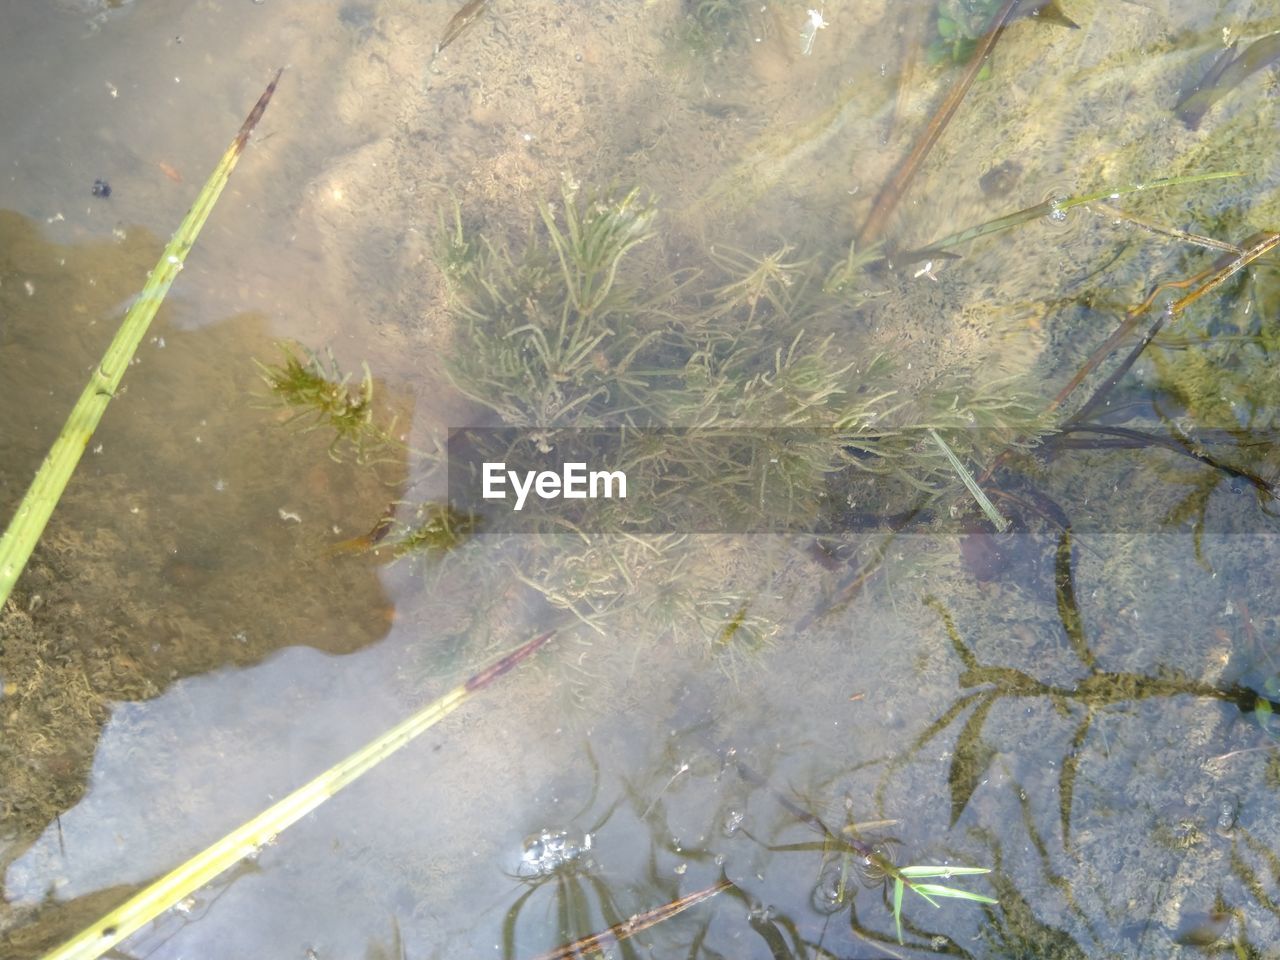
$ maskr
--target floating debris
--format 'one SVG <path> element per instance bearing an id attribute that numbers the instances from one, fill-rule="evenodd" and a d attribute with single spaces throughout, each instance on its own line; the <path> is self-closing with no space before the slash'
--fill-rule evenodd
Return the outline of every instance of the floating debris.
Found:
<path id="1" fill-rule="evenodd" d="M 828 24 L 820 10 L 808 9 L 806 22 L 801 31 L 802 45 L 802 54 L 806 56 L 811 55 L 818 30 L 827 28 Z"/>

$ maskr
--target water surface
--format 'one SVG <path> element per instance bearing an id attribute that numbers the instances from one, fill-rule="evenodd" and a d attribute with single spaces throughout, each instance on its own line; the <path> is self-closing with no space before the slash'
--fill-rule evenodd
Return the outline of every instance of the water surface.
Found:
<path id="1" fill-rule="evenodd" d="M 614 956 L 1266 956 L 1280 937 L 1273 700 L 1280 704 L 1276 631 L 1274 268 L 1262 262 L 1187 308 L 1119 383 L 1089 432 L 993 475 L 988 487 L 1019 530 L 993 541 L 961 480 L 922 433 L 887 479 L 844 473 L 837 528 L 820 542 L 802 521 L 775 532 L 477 536 L 446 552 L 395 549 L 445 491 L 430 450 L 448 428 L 504 422 L 457 381 L 497 314 L 471 315 L 448 230 L 512 255 L 548 241 L 538 205 L 562 225 L 566 202 L 612 202 L 635 186 L 653 209 L 652 233 L 619 267 L 619 307 L 588 376 L 616 377 L 625 323 L 653 332 L 639 393 L 667 405 L 699 386 L 691 343 L 733 344 L 754 381 L 729 379 L 722 410 L 788 383 L 793 406 L 808 382 L 780 357 L 853 370 L 825 411 L 868 403 L 888 430 L 935 418 L 976 474 L 1013 441 L 1052 433 L 1119 362 L 1137 334 L 1036 431 L 1009 410 L 1043 411 L 1092 351 L 1156 285 L 1210 271 L 1223 252 L 1186 242 L 1190 233 L 1237 245 L 1277 223 L 1273 69 L 1251 73 L 1190 128 L 1174 109 L 1232 39 L 1241 51 L 1280 26 L 1265 3 L 1061 4 L 1078 26 L 1014 22 L 890 221 L 884 241 L 900 252 L 1037 203 L 1172 177 L 1239 169 L 1245 176 L 1139 192 L 1032 221 L 918 263 L 866 265 L 841 290 L 818 292 L 959 68 L 939 61 L 935 3 L 829 2 L 806 56 L 804 3 L 491 4 L 438 57 L 432 54 L 455 7 L 436 2 L 186 4 L 140 0 L 13 6 L 0 45 L 0 505 L 10 514 L 122 311 L 275 67 L 287 67 L 276 96 L 0 620 L 0 952 L 37 957 L 143 886 L 520 642 L 554 628 L 545 651 L 120 948 L 124 956 L 533 957 L 728 879 L 732 887 L 610 948 Z M 360 381 L 367 363 L 382 443 L 367 461 L 279 405 L 254 362 L 281 363 L 281 340 Z M 813 819 L 910 863 L 989 866 L 991 875 L 946 881 L 997 898 L 998 906 L 906 896 L 901 945 L 884 887 L 815 830 Z M 772 284 L 734 299 L 727 289 L 772 255 Z M 576 427 L 568 380 L 537 413 Z M 387 540 L 346 549 L 386 516 L 397 520 Z M 781 427 L 794 408 L 772 410 L 736 427 Z M 773 519 L 796 502 L 761 496 L 756 504 Z M 1164 292 L 1150 317 L 1193 286 Z"/>

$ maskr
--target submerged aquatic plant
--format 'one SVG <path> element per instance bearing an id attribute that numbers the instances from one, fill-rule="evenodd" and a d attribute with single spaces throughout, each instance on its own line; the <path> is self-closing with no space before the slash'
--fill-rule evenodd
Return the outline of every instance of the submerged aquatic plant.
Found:
<path id="1" fill-rule="evenodd" d="M 540 426 L 569 423 L 585 425 L 610 414 L 621 415 L 627 403 L 622 399 L 647 387 L 647 377 L 630 372 L 638 357 L 656 339 L 656 331 L 640 331 L 631 313 L 637 306 L 633 297 L 618 290 L 618 272 L 625 254 L 650 237 L 655 209 L 634 191 L 618 199 L 597 194 L 580 201 L 575 188 L 565 185 L 560 220 L 548 205 L 540 208 L 547 239 L 531 237 L 525 249 L 515 253 L 466 236 L 458 215 L 455 230 L 444 238 L 447 276 L 453 283 L 461 344 L 447 366 L 452 381 L 464 394 L 494 411 L 509 425 Z"/>
<path id="2" fill-rule="evenodd" d="M 891 363 L 882 355 L 859 359 L 821 329 L 847 304 L 874 249 L 852 246 L 834 263 L 783 244 L 763 256 L 727 245 L 712 248 L 708 277 L 671 278 L 654 259 L 639 261 L 634 251 L 654 235 L 655 207 L 637 194 L 585 191 L 566 179 L 558 206 L 540 207 L 540 227 L 509 247 L 475 235 L 458 207 L 437 241 L 459 339 L 447 371 L 458 388 L 509 427 L 536 428 L 525 443 L 565 452 L 569 435 L 555 436 L 561 428 L 625 427 L 611 466 L 628 475 L 628 502 L 598 508 L 587 531 L 551 518 L 535 529 L 556 536 L 520 538 L 505 555 L 510 574 L 578 625 L 585 644 L 637 622 L 701 645 L 732 674 L 776 637 L 780 628 L 747 592 L 702 568 L 693 540 L 663 530 L 820 530 L 853 499 L 872 511 L 900 501 L 903 490 L 928 499 L 961 487 L 961 479 L 928 438 L 932 429 L 966 462 L 984 464 L 1008 443 L 1027 442 L 1036 434 L 1037 415 L 1009 382 L 943 376 L 908 399 L 897 396 Z M 475 442 L 497 444 L 482 460 L 510 460 L 508 442 L 479 435 Z M 656 295 L 641 296 L 641 278 L 657 272 Z M 645 536 L 613 536 L 647 517 Z"/>
<path id="3" fill-rule="evenodd" d="M 854 876 L 865 886 L 882 884 L 892 892 L 889 905 L 894 918 L 898 942 L 903 943 L 902 924 L 904 893 L 909 890 L 936 907 L 938 899 L 951 898 L 992 905 L 998 902 L 993 898 L 957 887 L 926 881 L 962 876 L 984 875 L 991 872 L 989 868 L 946 865 L 912 865 L 900 867 L 894 862 L 893 849 L 897 841 L 892 838 L 876 841 L 862 837 L 866 826 L 848 822 L 841 830 L 835 830 L 817 814 L 795 800 L 775 790 L 766 778 L 742 760 L 732 762 L 743 781 L 767 790 L 782 806 L 821 836 L 819 841 L 768 846 L 770 850 L 791 852 L 820 851 L 823 859 L 818 884 L 814 891 L 814 907 L 829 915 L 851 903 Z"/>
<path id="4" fill-rule="evenodd" d="M 745 323 L 752 324 L 756 319 L 757 309 L 767 303 L 773 316 L 788 320 L 792 319 L 804 288 L 812 279 L 808 261 L 788 259 L 794 248 L 784 245 L 768 255 L 757 258 L 742 250 L 724 245 L 710 248 L 709 255 L 732 279 L 716 290 L 715 295 L 720 313 L 732 311 L 740 307 L 746 310 Z"/>
<path id="5" fill-rule="evenodd" d="M 953 751 L 948 778 L 951 795 L 951 824 L 956 824 L 997 753 L 983 738 L 982 732 L 991 709 L 1004 698 L 1043 698 L 1056 705 L 1066 717 L 1077 716 L 1072 707 L 1081 708 L 1079 718 L 1059 768 L 1059 814 L 1063 848 L 1071 845 L 1071 820 L 1075 782 L 1083 756 L 1082 748 L 1100 711 L 1110 705 L 1153 698 L 1189 695 L 1215 699 L 1253 709 L 1255 698 L 1251 691 L 1238 687 L 1219 688 L 1170 671 L 1158 677 L 1101 670 L 1087 641 L 1075 597 L 1071 567 L 1071 542 L 1069 533 L 1064 533 L 1059 543 L 1055 581 L 1059 616 L 1067 642 L 1085 670 L 1083 677 L 1068 684 L 1046 683 L 1015 667 L 982 664 L 961 637 L 951 616 L 934 597 L 924 601 L 940 615 L 951 645 L 964 667 L 959 680 L 961 687 L 977 689 L 958 698 L 891 764 L 891 771 L 905 763 L 973 706 L 961 729 Z M 887 776 L 879 790 L 889 782 Z"/>
<path id="6" fill-rule="evenodd" d="M 390 442 L 390 431 L 395 423 L 384 427 L 376 423 L 373 399 L 373 378 L 366 363 L 360 384 L 352 385 L 349 374 L 343 374 L 331 352 L 324 357 L 308 350 L 305 360 L 291 346 L 281 343 L 280 348 L 284 358 L 278 365 L 268 366 L 258 362 L 262 379 L 272 394 L 286 407 L 295 411 L 289 422 L 302 421 L 306 431 L 322 428 L 330 429 L 335 437 L 329 447 L 329 456 L 340 463 L 348 454 L 359 464 L 370 463 Z"/>
<path id="7" fill-rule="evenodd" d="M 715 59 L 727 49 L 740 43 L 748 35 L 749 15 L 759 7 L 746 0 L 683 0 L 684 15 L 674 28 L 672 38 L 688 55 L 709 60 Z"/>
<path id="8" fill-rule="evenodd" d="M 560 229 L 552 208 L 544 204 L 539 211 L 560 264 L 565 287 L 571 304 L 580 315 L 588 316 L 603 312 L 615 283 L 620 261 L 632 248 L 653 236 L 651 225 L 656 213 L 653 205 L 640 199 L 640 190 L 634 189 L 619 199 L 604 195 L 588 197 L 579 205 L 576 184 L 566 183 L 562 192 L 564 230 Z"/>
<path id="9" fill-rule="evenodd" d="M 448 504 L 425 502 L 412 507 L 409 519 L 396 519 L 398 504 L 393 502 L 368 532 L 333 544 L 327 550 L 331 556 L 376 553 L 395 559 L 410 555 L 431 558 L 442 556 L 467 542 L 481 527 L 479 517 L 456 510 Z"/>
<path id="10" fill-rule="evenodd" d="M 938 0 L 936 19 L 937 38 L 929 49 L 930 58 L 936 61 L 948 59 L 954 62 L 963 62 L 971 56 L 978 42 L 996 23 L 995 18 L 1001 8 L 1001 0 Z M 1064 14 L 1055 0 L 1022 0 L 1013 9 L 1010 19 L 1021 17 L 1033 17 L 1041 22 L 1050 22 L 1074 28 L 1078 25 Z"/>

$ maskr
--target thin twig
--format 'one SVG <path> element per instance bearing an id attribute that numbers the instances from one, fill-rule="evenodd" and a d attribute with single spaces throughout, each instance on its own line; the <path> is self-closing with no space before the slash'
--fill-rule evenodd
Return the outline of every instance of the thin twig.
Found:
<path id="1" fill-rule="evenodd" d="M 1158 224 L 1096 200 L 1091 206 L 1103 215 L 1127 222 L 1155 234 L 1166 236 L 1191 244 L 1235 254 L 1244 252 L 1240 246 L 1210 237 L 1194 234 L 1172 227 Z"/>
<path id="2" fill-rule="evenodd" d="M 1125 375 L 1167 322 L 1203 296 L 1219 288 L 1242 269 L 1280 244 L 1280 233 L 1266 235 L 1212 274 L 1208 279 L 1176 301 L 1158 315 L 1142 338 L 1119 365 L 1097 389 L 1081 408 L 1072 416 L 1071 421 L 1082 421 L 1095 409 Z"/>
<path id="3" fill-rule="evenodd" d="M 638 934 L 716 895 L 723 890 L 733 885 L 726 877 L 711 886 L 679 898 L 652 910 L 635 915 L 624 921 L 615 924 L 604 931 L 584 937 L 537 956 L 533 960 L 575 960 L 591 953 L 602 952 L 612 946 Z"/>

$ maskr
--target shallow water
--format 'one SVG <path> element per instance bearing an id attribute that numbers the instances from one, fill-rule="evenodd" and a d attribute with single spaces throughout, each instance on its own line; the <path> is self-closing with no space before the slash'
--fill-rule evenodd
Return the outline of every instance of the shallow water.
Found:
<path id="1" fill-rule="evenodd" d="M 660 534 L 464 536 L 459 546 L 411 556 L 396 546 L 446 490 L 430 451 L 448 428 L 495 425 L 503 408 L 458 369 L 486 370 L 485 314 L 468 334 L 466 260 L 440 238 L 457 211 L 468 240 L 517 253 L 531 236 L 546 247 L 538 206 L 563 225 L 565 195 L 653 195 L 653 236 L 626 255 L 610 337 L 640 316 L 657 332 L 632 367 L 653 407 L 704 425 L 687 395 L 731 362 L 699 368 L 689 343 L 735 348 L 746 374 L 724 393 L 733 428 L 793 427 L 788 408 L 749 405 L 779 384 L 803 397 L 808 369 L 779 366 L 791 345 L 813 365 L 852 366 L 854 385 L 839 404 L 866 404 L 879 430 L 939 427 L 976 474 L 1030 424 L 1003 401 L 1040 411 L 1152 286 L 1212 268 L 1221 252 L 1185 242 L 1187 232 L 1244 246 L 1254 231 L 1275 226 L 1277 129 L 1272 69 L 1249 76 L 1190 130 L 1173 111 L 1232 38 L 1241 50 L 1280 25 L 1269 5 L 1062 4 L 1080 26 L 1014 23 L 902 201 L 886 231 L 892 249 L 914 248 L 1049 198 L 1117 190 L 1157 178 L 1242 170 L 1242 178 L 1151 188 L 955 247 L 943 257 L 857 272 L 846 291 L 823 292 L 879 191 L 957 74 L 924 50 L 934 39 L 934 3 L 830 2 L 804 56 L 805 4 L 492 2 L 442 53 L 432 55 L 455 8 L 447 3 L 19 4 L 0 35 L 0 505 L 8 517 L 126 304 L 277 66 L 287 69 L 267 112 L 0 620 L 0 956 L 39 957 L 158 876 L 543 629 L 556 636 L 530 661 L 116 949 L 124 956 L 533 957 L 729 879 L 732 886 L 609 947 L 611 956 L 1269 956 L 1280 938 L 1275 722 L 1266 714 L 1279 673 L 1275 500 L 1275 273 L 1263 262 L 1171 318 L 1086 433 L 1003 466 L 987 486 L 1019 531 L 996 540 L 926 434 L 895 450 L 898 465 L 884 479 L 864 457 L 818 507 L 767 473 L 709 501 L 768 520 L 720 529 L 694 497 L 696 525 L 671 527 L 672 503 L 652 507 Z M 382 442 L 363 465 L 325 426 L 290 421 L 254 363 L 280 363 L 278 340 L 298 343 L 359 382 L 366 363 Z M 900 863 L 988 866 L 992 873 L 939 881 L 999 898 L 998 906 L 943 899 L 938 910 L 908 893 L 900 945 L 885 887 L 824 839 L 814 817 L 837 835 L 880 846 Z M 563 427 L 599 413 L 567 377 L 541 396 L 543 415 Z M 725 304 L 732 283 L 766 256 L 784 264 L 773 284 Z M 1117 366 L 1137 332 L 1041 431 L 1060 423 Z M 610 339 L 588 361 L 600 375 L 623 377 Z M 844 503 L 820 541 L 810 511 Z M 1156 433 L 1162 445 L 1099 447 Z"/>

